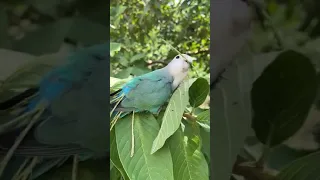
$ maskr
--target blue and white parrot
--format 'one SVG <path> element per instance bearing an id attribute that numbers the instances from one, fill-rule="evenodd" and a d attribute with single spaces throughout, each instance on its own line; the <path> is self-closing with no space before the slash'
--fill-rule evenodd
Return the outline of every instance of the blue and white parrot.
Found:
<path id="1" fill-rule="evenodd" d="M 1 110 L 4 111 L 10 109 L 22 109 L 22 113 L 19 117 L 31 115 L 10 126 L 8 125 L 14 121 L 13 117 L 9 115 L 1 117 L 0 129 L 5 130 L 0 133 L 0 155 L 10 157 L 8 152 L 12 146 L 16 144 L 17 139 L 30 123 L 35 115 L 31 112 L 38 110 L 40 104 L 44 104 L 44 109 L 38 120 L 34 124 L 23 139 L 14 150 L 6 169 L 1 179 L 11 179 L 23 163 L 30 158 L 37 157 L 42 160 L 35 168 L 32 174 L 32 179 L 60 163 L 70 156 L 78 155 L 83 159 L 95 157 L 103 157 L 107 156 L 110 148 L 110 140 L 108 134 L 110 121 L 108 119 L 109 112 L 107 110 L 110 105 L 106 94 L 110 93 L 108 84 L 110 59 L 109 54 L 109 43 L 104 43 L 76 51 L 66 58 L 67 63 L 54 69 L 45 76 L 41 81 L 38 88 L 30 89 L 23 93 L 7 101 L 0 104 Z M 1 168 L 5 164 L 1 164 Z"/>
<path id="2" fill-rule="evenodd" d="M 196 59 L 186 54 L 179 54 L 166 66 L 162 68 L 140 76 L 135 77 L 128 82 L 119 90 L 111 94 L 111 101 L 110 101 L 112 109 L 110 113 L 110 117 L 112 118 L 110 131 L 116 123 L 118 119 L 124 116 L 133 112 L 132 121 L 134 121 L 134 113 L 146 111 L 151 113 L 156 114 L 160 111 L 162 106 L 169 100 L 171 96 L 174 91 L 186 77 L 193 61 Z M 131 157 L 133 154 L 134 145 L 132 145 Z"/>

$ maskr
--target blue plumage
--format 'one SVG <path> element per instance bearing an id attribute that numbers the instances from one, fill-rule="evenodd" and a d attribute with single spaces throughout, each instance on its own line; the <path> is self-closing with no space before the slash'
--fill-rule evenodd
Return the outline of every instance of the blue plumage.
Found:
<path id="1" fill-rule="evenodd" d="M 15 150 L 14 155 L 18 155 L 21 157 L 31 157 L 35 156 L 49 158 L 59 158 L 71 156 L 76 154 L 85 155 L 85 157 L 99 156 L 103 156 L 107 154 L 110 148 L 109 136 L 105 136 L 109 128 L 108 113 L 107 109 L 109 104 L 107 99 L 104 95 L 108 92 L 109 86 L 107 80 L 109 77 L 109 43 L 106 43 L 86 48 L 81 49 L 66 57 L 66 63 L 54 69 L 46 74 L 39 83 L 39 89 L 36 96 L 29 100 L 25 108 L 23 114 L 35 109 L 40 102 L 45 101 L 49 104 L 45 112 L 40 118 L 39 123 L 35 124 L 28 134 L 24 142 Z M 23 127 L 19 126 L 11 132 L 3 135 L 0 139 L 0 154 L 5 152 L 9 149 L 7 139 L 15 138 L 21 131 Z M 55 166 L 51 162 L 50 167 Z M 49 166 L 45 165 L 44 169 Z"/>

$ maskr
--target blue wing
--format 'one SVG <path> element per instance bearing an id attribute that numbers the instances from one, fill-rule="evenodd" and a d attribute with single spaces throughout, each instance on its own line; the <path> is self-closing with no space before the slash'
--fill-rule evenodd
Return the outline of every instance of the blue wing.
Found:
<path id="1" fill-rule="evenodd" d="M 67 57 L 67 63 L 64 65 L 56 68 L 43 77 L 39 85 L 39 94 L 33 99 L 32 99 L 27 108 L 27 111 L 33 110 L 40 100 L 45 100 L 49 103 L 66 92 L 73 88 L 79 88 L 83 82 L 85 82 L 100 61 L 107 59 L 108 53 L 108 48 L 109 44 L 101 44 L 95 46 L 83 49 L 76 52 Z"/>
<path id="2" fill-rule="evenodd" d="M 121 91 L 117 95 L 117 97 L 124 96 L 119 104 L 116 108 L 116 111 L 120 111 L 125 112 L 133 111 L 137 112 L 144 111 L 148 111 L 153 113 L 157 113 L 159 109 L 168 99 L 173 91 L 171 85 L 173 80 L 172 77 L 162 70 L 157 70 L 152 72 L 151 72 L 141 76 L 136 77 L 124 85 Z"/>
<path id="3" fill-rule="evenodd" d="M 32 157 L 36 156 L 48 158 L 38 165 L 35 170 L 39 172 L 40 174 L 55 166 L 58 162 L 56 158 L 64 158 L 78 153 L 82 157 L 86 158 L 108 154 L 110 148 L 109 138 L 107 134 L 109 127 L 109 123 L 107 120 L 108 113 L 106 110 L 109 104 L 102 104 L 108 102 L 104 95 L 109 89 L 109 84 L 107 83 L 109 58 L 109 43 L 105 43 L 80 50 L 67 57 L 65 65 L 58 67 L 47 74 L 41 81 L 38 89 L 32 89 L 13 98 L 14 103 L 8 101 L 0 104 L 0 109 L 9 104 L 9 109 L 22 101 L 29 95 L 34 95 L 35 91 L 38 93 L 27 105 L 24 112 L 32 110 L 40 101 L 45 100 L 49 102 L 50 106 L 40 119 L 40 122 L 33 127 L 24 139 L 24 140 L 14 152 L 15 157 L 22 158 L 17 163 L 7 167 L 9 171 L 18 167 L 25 161 L 25 157 Z M 14 126 L 0 136 L 0 155 L 6 154 L 17 137 L 25 127 L 20 127 Z M 64 110 L 66 110 L 68 116 L 60 116 Z M 68 107 L 72 107 L 74 111 L 70 115 Z M 79 105 L 87 105 L 74 108 L 72 106 Z M 54 158 L 52 163 L 49 158 Z M 10 172 L 7 177 L 11 177 Z"/>

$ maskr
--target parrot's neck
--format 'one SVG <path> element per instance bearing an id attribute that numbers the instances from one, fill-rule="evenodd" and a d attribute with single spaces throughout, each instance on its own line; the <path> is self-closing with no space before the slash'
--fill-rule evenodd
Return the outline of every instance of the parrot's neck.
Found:
<path id="1" fill-rule="evenodd" d="M 173 80 L 172 87 L 174 90 L 178 87 L 185 78 L 186 77 L 188 72 L 184 72 L 175 76 L 173 76 Z"/>
<path id="2" fill-rule="evenodd" d="M 177 69 L 173 69 L 169 68 L 167 69 L 166 69 L 168 74 L 172 76 L 173 80 L 172 85 L 172 89 L 175 90 L 183 80 L 184 80 L 188 73 L 188 71 L 177 71 Z"/>

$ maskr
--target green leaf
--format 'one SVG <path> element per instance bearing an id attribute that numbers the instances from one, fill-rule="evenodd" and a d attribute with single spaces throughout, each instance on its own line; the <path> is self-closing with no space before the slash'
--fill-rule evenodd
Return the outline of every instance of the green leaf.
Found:
<path id="1" fill-rule="evenodd" d="M 142 68 L 136 67 L 132 69 L 132 74 L 136 76 L 139 76 L 150 72 L 150 69 L 146 68 Z"/>
<path id="2" fill-rule="evenodd" d="M 268 167 L 269 167 L 276 170 L 280 170 L 286 166 L 294 161 L 307 155 L 310 154 L 310 151 L 304 151 L 292 149 L 285 145 L 280 145 L 278 146 L 272 149 L 272 150 L 269 155 L 267 163 Z M 263 144 L 259 144 L 261 148 L 259 149 L 262 155 L 263 148 Z"/>
<path id="3" fill-rule="evenodd" d="M 206 110 L 202 112 L 197 115 L 197 120 L 200 122 L 207 123 L 205 124 L 210 124 L 210 111 L 208 110 Z"/>
<path id="4" fill-rule="evenodd" d="M 150 180 L 157 179 L 161 179 L 173 180 L 173 174 L 172 170 L 173 168 L 171 156 L 169 149 L 165 147 L 160 150 L 152 155 L 150 153 L 152 145 L 152 141 L 156 136 L 157 131 L 159 131 L 159 126 L 157 121 L 151 114 L 145 113 L 136 113 L 134 116 L 134 135 L 135 149 L 133 158 L 130 157 L 131 145 L 131 135 L 132 115 L 128 115 L 118 121 L 115 127 L 117 147 L 119 154 L 120 160 L 129 178 L 133 180 L 147 179 Z"/>
<path id="5" fill-rule="evenodd" d="M 131 75 L 134 68 L 133 67 L 129 67 L 125 69 L 124 69 L 115 75 L 115 77 L 123 79 L 123 78 L 127 78 Z"/>
<path id="6" fill-rule="evenodd" d="M 122 50 L 121 49 L 121 44 L 119 43 L 111 42 L 110 45 L 110 53 L 111 57 L 113 57 L 115 52 Z"/>
<path id="7" fill-rule="evenodd" d="M 130 180 L 125 171 L 120 160 L 118 151 L 117 146 L 115 131 L 114 128 L 110 133 L 110 140 L 111 144 L 110 153 L 110 159 L 112 163 L 121 174 L 124 180 Z"/>
<path id="8" fill-rule="evenodd" d="M 32 55 L 25 53 L 18 52 L 10 50 L 4 49 L 0 49 L 0 55 L 3 59 L 4 60 L 0 61 L 0 67 L 2 67 L 0 73 L 0 80 L 3 81 L 6 79 L 19 68 L 22 66 L 27 64 L 28 63 L 33 61 L 36 57 Z"/>
<path id="9" fill-rule="evenodd" d="M 298 131 L 304 122 L 317 93 L 317 85 L 316 72 L 309 58 L 298 52 L 292 50 L 288 50 L 279 54 L 273 62 L 265 69 L 260 77 L 254 82 L 251 94 L 252 103 L 254 114 L 252 126 L 259 140 L 263 143 L 272 146 L 278 145 Z"/>
<path id="10" fill-rule="evenodd" d="M 218 179 L 225 180 L 229 179 L 232 172 L 233 166 L 242 147 L 245 139 L 249 133 L 251 121 L 251 107 L 249 95 L 251 84 L 256 75 L 254 73 L 260 70 L 258 69 L 253 69 L 252 61 L 247 62 L 251 58 L 238 56 L 240 58 L 235 62 L 235 66 L 230 66 L 223 75 L 228 79 L 223 79 L 217 84 L 216 88 L 212 89 L 210 93 L 210 97 L 211 101 L 210 106 L 210 141 L 211 151 L 214 152 L 211 157 L 212 163 L 210 163 L 210 169 L 211 167 L 210 175 L 212 179 Z M 240 62 L 245 59 L 247 63 Z"/>
<path id="11" fill-rule="evenodd" d="M 120 79 L 112 77 L 110 77 L 110 91 L 111 93 L 120 89 L 121 89 L 122 85 L 123 85 L 130 80 L 129 78 L 125 79 Z"/>
<path id="12" fill-rule="evenodd" d="M 156 138 L 153 142 L 151 153 L 153 154 L 161 148 L 162 148 L 165 143 L 166 140 L 179 128 L 181 121 L 183 113 L 188 104 L 188 98 L 189 100 L 188 91 L 190 86 L 195 80 L 196 79 L 191 79 L 186 81 L 185 81 L 181 84 L 180 85 L 173 94 L 165 111 L 165 113 L 163 117 L 161 127 Z"/>
<path id="13" fill-rule="evenodd" d="M 77 180 L 93 180 L 108 179 L 110 176 L 109 167 L 108 169 L 109 163 L 109 159 L 107 158 L 101 158 L 93 160 L 79 161 L 78 163 L 77 172 L 78 172 L 77 176 Z M 72 174 L 72 163 L 66 163 L 60 166 L 54 166 L 54 169 L 45 173 L 40 175 L 40 177 L 34 178 L 35 174 L 39 172 L 34 171 L 32 175 L 33 175 L 32 179 L 43 180 L 59 180 L 70 179 L 70 178 Z M 43 173 L 43 169 L 46 169 L 48 164 L 44 163 L 46 164 L 38 169 L 38 170 Z"/>
<path id="14" fill-rule="evenodd" d="M 145 57 L 145 54 L 143 53 L 139 53 L 141 54 L 137 54 L 133 56 L 130 60 L 131 64 L 132 63 Z"/>
<path id="15" fill-rule="evenodd" d="M 206 110 L 202 112 L 197 115 L 197 123 L 203 128 L 207 131 L 209 132 L 210 130 L 210 111 L 208 110 Z"/>
<path id="16" fill-rule="evenodd" d="M 113 166 L 111 162 L 110 167 L 111 167 L 110 172 L 110 177 L 108 177 L 112 180 L 122 180 L 122 178 L 121 174 L 118 170 L 118 169 Z"/>
<path id="17" fill-rule="evenodd" d="M 320 151 L 316 152 L 296 160 L 281 170 L 279 174 L 276 176 L 276 180 L 312 180 L 319 179 L 320 177 Z"/>
<path id="18" fill-rule="evenodd" d="M 194 122 L 189 122 L 187 123 L 183 123 L 184 125 L 184 135 L 187 136 L 188 140 L 188 144 L 189 148 L 188 155 L 192 156 L 195 151 L 200 147 L 201 142 L 200 133 L 200 129 L 199 125 Z"/>
<path id="19" fill-rule="evenodd" d="M 180 127 L 172 136 L 169 140 L 170 151 L 171 151 L 173 162 L 174 179 L 179 180 L 209 180 L 208 167 L 208 165 L 202 153 L 202 152 L 198 150 L 200 149 L 194 150 L 193 145 L 189 143 L 187 136 L 184 136 L 182 131 Z M 193 153 L 190 152 L 194 151 Z M 192 155 L 190 156 L 191 153 Z"/>
<path id="20" fill-rule="evenodd" d="M 191 106 L 196 107 L 200 106 L 206 99 L 207 96 L 209 92 L 209 84 L 207 80 L 203 78 L 198 78 L 191 86 L 189 90 L 189 101 Z"/>
<path id="21" fill-rule="evenodd" d="M 210 131 L 206 131 L 204 128 L 200 128 L 200 134 L 201 140 L 202 152 L 206 155 L 208 159 L 208 164 L 210 161 L 211 156 L 210 147 Z"/>
<path id="22" fill-rule="evenodd" d="M 112 7 L 111 5 L 110 10 L 110 18 L 111 22 L 115 22 L 115 20 L 117 20 L 121 14 L 125 11 L 127 7 L 125 6 L 119 5 L 116 7 Z"/>
<path id="23" fill-rule="evenodd" d="M 14 72 L 8 77 L 5 79 L 1 87 L 2 89 L 6 89 L 25 88 L 36 86 L 40 81 L 44 75 L 55 67 L 64 63 L 65 58 L 65 55 L 61 54 L 48 54 L 50 55 L 45 55 L 35 58 L 28 63 L 21 66 Z"/>

